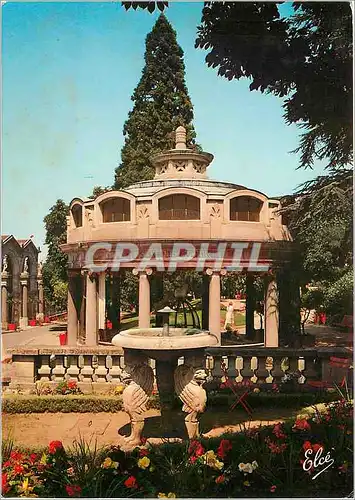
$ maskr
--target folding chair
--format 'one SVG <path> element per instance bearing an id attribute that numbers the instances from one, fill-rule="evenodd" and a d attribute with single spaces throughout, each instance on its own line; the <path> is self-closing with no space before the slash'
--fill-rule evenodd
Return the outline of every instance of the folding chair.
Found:
<path id="1" fill-rule="evenodd" d="M 352 367 L 352 358 L 339 358 L 332 355 L 329 360 L 329 365 L 330 369 L 329 372 L 329 376 L 330 380 L 320 381 L 309 381 L 308 385 L 315 388 L 323 389 L 332 388 L 334 387 L 333 376 L 333 369 L 340 369 L 344 371 L 344 373 L 340 383 L 338 387 L 342 388 L 346 385 L 347 387 L 347 378 L 348 372 Z"/>
<path id="2" fill-rule="evenodd" d="M 236 383 L 229 378 L 226 365 L 222 360 L 221 364 L 221 368 L 223 375 L 225 379 L 225 385 L 232 390 L 233 394 L 237 397 L 236 401 L 230 406 L 229 411 L 234 410 L 239 403 L 242 406 L 248 414 L 250 416 L 252 416 L 252 412 L 253 410 L 249 404 L 246 399 L 251 391 L 251 387 L 252 383 L 249 381 L 244 382 Z M 238 392 L 238 388 L 241 388 L 242 390 Z"/>

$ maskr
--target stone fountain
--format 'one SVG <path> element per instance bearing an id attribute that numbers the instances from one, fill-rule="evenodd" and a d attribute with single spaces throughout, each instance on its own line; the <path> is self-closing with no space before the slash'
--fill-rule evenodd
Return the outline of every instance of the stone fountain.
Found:
<path id="1" fill-rule="evenodd" d="M 204 411 L 207 399 L 206 392 L 202 386 L 206 380 L 207 376 L 205 369 L 205 348 L 218 344 L 218 338 L 206 331 L 184 328 L 169 328 L 169 313 L 174 311 L 167 307 L 162 310 L 164 324 L 162 328 L 138 328 L 123 331 L 113 337 L 112 343 L 123 348 L 125 367 L 121 380 L 127 385 L 122 394 L 124 409 L 129 415 L 131 423 L 131 434 L 127 437 L 120 436 L 122 448 L 128 449 L 133 448 L 141 443 L 141 436 L 144 425 L 144 413 L 147 409 L 147 403 L 153 391 L 154 381 L 154 373 L 152 368 L 149 364 L 149 359 L 154 359 L 156 364 L 156 374 L 157 386 L 163 415 L 165 410 L 170 409 L 175 392 L 183 404 L 182 410 L 186 413 L 185 423 L 189 439 L 193 439 L 199 436 L 199 428 L 198 415 Z M 185 362 L 178 366 L 178 361 L 182 356 Z"/>

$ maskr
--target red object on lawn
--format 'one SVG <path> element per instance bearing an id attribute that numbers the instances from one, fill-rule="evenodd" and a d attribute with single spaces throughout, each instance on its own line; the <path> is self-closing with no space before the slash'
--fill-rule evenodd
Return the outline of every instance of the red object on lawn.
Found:
<path id="1" fill-rule="evenodd" d="M 229 378 L 227 368 L 225 363 L 221 361 L 221 369 L 223 373 L 225 380 L 225 385 L 231 389 L 233 393 L 237 398 L 235 402 L 230 406 L 229 410 L 232 411 L 239 403 L 245 410 L 249 416 L 252 416 L 252 412 L 253 410 L 249 404 L 246 399 L 251 391 L 251 386 L 252 384 L 249 380 L 245 383 L 242 382 L 238 384 L 233 383 Z M 241 389 L 241 391 L 237 389 Z"/>
<path id="2" fill-rule="evenodd" d="M 30 321 L 29 319 L 29 326 L 36 326 L 36 320 L 35 319 L 31 319 Z"/>
<path id="3" fill-rule="evenodd" d="M 319 320 L 320 324 L 323 324 L 323 326 L 326 322 L 326 314 L 324 313 L 320 313 L 319 316 Z"/>
<path id="4" fill-rule="evenodd" d="M 8 326 L 8 330 L 11 331 L 15 331 L 16 329 L 16 324 L 14 323 L 9 323 Z"/>
<path id="5" fill-rule="evenodd" d="M 44 323 L 50 323 L 50 320 L 48 316 L 47 315 L 44 319 Z"/>
<path id="6" fill-rule="evenodd" d="M 60 345 L 62 346 L 67 344 L 67 332 L 59 334 Z"/>

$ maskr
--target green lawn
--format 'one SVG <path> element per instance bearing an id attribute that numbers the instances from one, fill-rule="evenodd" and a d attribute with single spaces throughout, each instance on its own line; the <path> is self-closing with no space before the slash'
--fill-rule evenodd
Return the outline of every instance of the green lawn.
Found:
<path id="1" fill-rule="evenodd" d="M 120 324 L 126 329 L 134 328 L 138 326 L 138 316 L 131 316 L 133 317 L 122 319 Z M 234 314 L 234 325 L 237 327 L 245 326 L 245 314 L 236 312 Z M 184 320 L 184 316 L 183 313 L 179 313 L 177 319 L 177 323 L 183 324 Z M 221 321 L 225 322 L 226 310 L 221 308 Z M 170 325 L 173 326 L 175 322 L 175 315 L 171 313 L 170 318 Z M 152 327 L 156 326 L 155 325 L 155 315 L 152 315 L 150 321 Z M 202 323 L 202 311 L 197 309 L 197 313 L 199 317 Z M 190 313 L 187 313 L 188 320 L 192 325 L 191 315 Z"/>

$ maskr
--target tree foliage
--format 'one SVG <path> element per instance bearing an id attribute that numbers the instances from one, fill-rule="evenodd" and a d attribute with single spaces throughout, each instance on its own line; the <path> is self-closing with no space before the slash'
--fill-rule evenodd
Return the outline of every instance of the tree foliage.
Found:
<path id="1" fill-rule="evenodd" d="M 352 22 L 350 2 L 293 2 L 293 15 L 281 19 L 277 2 L 207 2 L 203 10 L 202 23 L 198 28 L 196 46 L 208 51 L 206 59 L 207 65 L 218 69 L 218 74 L 230 79 L 251 78 L 250 89 L 273 94 L 284 99 L 284 118 L 288 124 L 296 124 L 304 130 L 298 147 L 295 151 L 301 153 L 300 167 L 311 167 L 316 158 L 328 160 L 328 167 L 342 167 L 350 163 L 352 152 Z"/>
<path id="2" fill-rule="evenodd" d="M 122 189 L 136 182 L 153 178 L 155 173 L 150 160 L 152 155 L 173 147 L 173 133 L 180 124 L 187 128 L 187 138 L 190 143 L 194 143 L 195 133 L 193 126 L 193 109 L 185 82 L 185 68 L 183 58 L 183 52 L 176 40 L 176 33 L 168 21 L 162 13 L 146 39 L 145 63 L 141 78 L 132 96 L 133 108 L 124 126 L 125 143 L 121 153 L 121 163 L 115 171 L 115 189 Z"/>
<path id="3" fill-rule="evenodd" d="M 304 283 L 312 279 L 316 281 L 331 281 L 338 278 L 352 262 L 353 234 L 352 235 L 353 195 L 352 171 L 344 169 L 339 171 L 332 170 L 328 175 L 317 176 L 314 180 L 304 183 L 295 195 L 283 198 L 281 211 L 295 241 L 299 246 L 303 262 L 304 275 L 303 279 Z"/>
<path id="4" fill-rule="evenodd" d="M 293 2 L 291 15 L 281 18 L 278 6 L 286 2 L 204 2 L 201 24 L 197 29 L 196 48 L 207 50 L 206 64 L 219 70 L 217 74 L 230 80 L 245 78 L 251 80 L 250 89 L 273 94 L 283 99 L 284 117 L 287 124 L 296 124 L 302 130 L 299 145 L 294 152 L 300 153 L 300 167 L 312 167 L 316 159 L 325 160 L 329 168 L 341 168 L 352 162 L 352 20 L 350 2 Z M 122 2 L 126 9 L 141 7 L 153 12 L 155 6 L 162 11 L 167 4 L 163 2 Z"/>
<path id="5" fill-rule="evenodd" d="M 44 221 L 46 232 L 45 244 L 48 245 L 48 252 L 46 260 L 43 266 L 43 279 L 46 302 L 55 310 L 60 311 L 65 310 L 66 306 L 67 278 L 67 255 L 60 250 L 59 246 L 66 242 L 66 232 L 67 224 L 66 217 L 69 212 L 69 206 L 63 200 L 59 199 L 51 208 L 48 214 L 44 217 Z"/>

